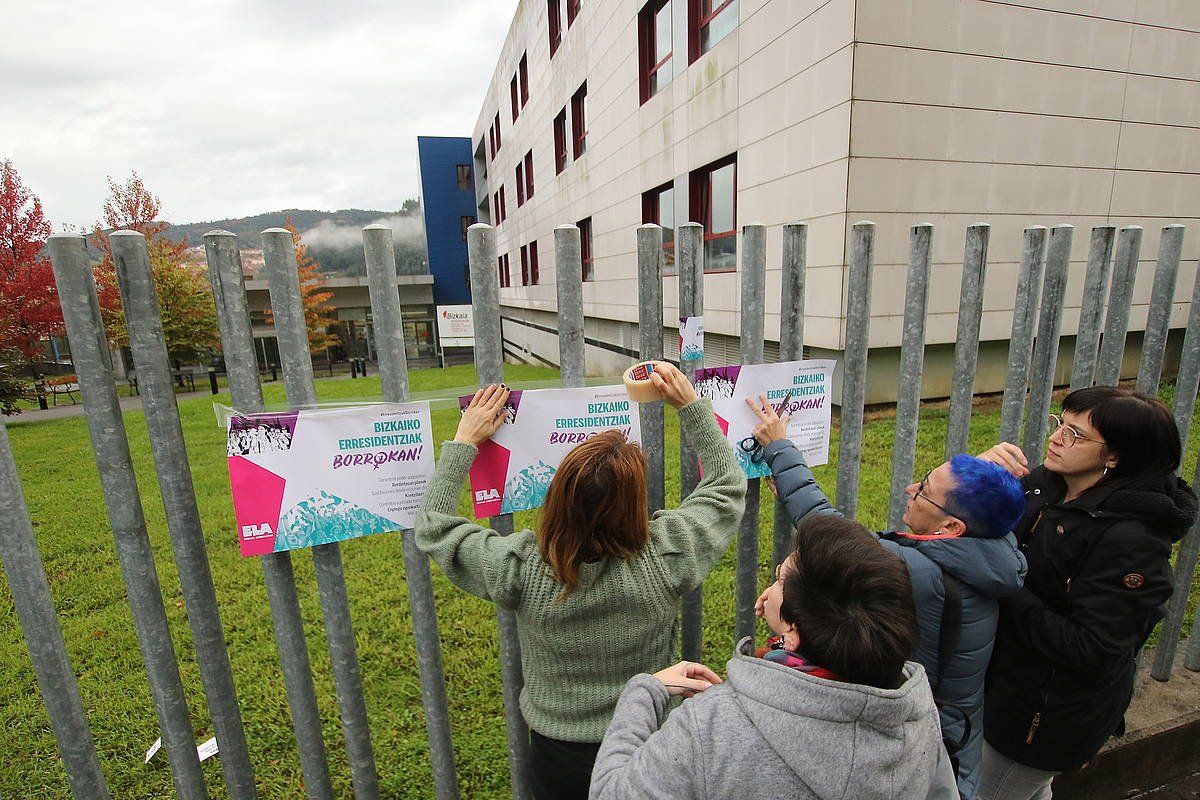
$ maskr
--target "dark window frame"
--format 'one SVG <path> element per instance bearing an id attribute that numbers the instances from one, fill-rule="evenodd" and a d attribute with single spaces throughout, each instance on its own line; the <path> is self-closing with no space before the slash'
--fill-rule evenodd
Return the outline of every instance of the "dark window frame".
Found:
<path id="1" fill-rule="evenodd" d="M 529 243 L 530 277 L 530 285 L 538 285 L 540 281 L 540 274 L 538 256 L 538 244 L 536 239 Z"/>
<path id="2" fill-rule="evenodd" d="M 709 264 L 708 251 L 712 242 L 737 236 L 737 153 L 735 152 L 691 172 L 689 176 L 689 207 L 690 219 L 704 226 L 703 240 L 705 249 L 705 273 L 717 273 L 736 272 L 736 245 L 735 250 L 734 266 L 730 268 L 710 269 Z M 712 213 L 711 190 L 712 173 L 729 165 L 733 165 L 732 230 L 718 233 L 712 233 Z"/>
<path id="3" fill-rule="evenodd" d="M 578 160 L 587 150 L 587 139 L 588 135 L 586 106 L 587 100 L 587 83 L 585 80 L 571 97 L 572 144 L 573 159 Z"/>
<path id="4" fill-rule="evenodd" d="M 527 105 L 529 98 L 528 69 L 527 53 L 523 53 L 519 62 L 518 67 L 519 84 L 522 110 Z"/>
<path id="5" fill-rule="evenodd" d="M 580 232 L 581 276 L 583 282 L 595 281 L 592 222 L 592 217 L 578 221 L 577 226 Z"/>
<path id="6" fill-rule="evenodd" d="M 468 237 L 468 230 L 471 225 L 475 224 L 476 218 L 473 216 L 462 215 L 460 218 L 460 228 L 463 241 L 467 241 Z"/>
<path id="7" fill-rule="evenodd" d="M 568 157 L 567 126 L 567 109 L 565 105 L 556 116 L 553 123 L 556 174 L 560 174 L 566 169 Z"/>
<path id="8" fill-rule="evenodd" d="M 713 0 L 689 0 L 689 29 L 688 33 L 689 45 L 689 64 L 695 62 L 705 51 L 701 49 L 702 33 L 705 28 L 732 4 L 736 0 L 720 0 L 720 4 L 713 8 Z M 706 12 L 703 10 L 706 3 L 710 11 Z"/>
<path id="9" fill-rule="evenodd" d="M 670 181 L 648 190 L 642 194 L 642 220 L 644 224 L 651 223 L 662 226 L 660 211 L 660 199 L 662 194 L 667 191 L 674 191 L 674 181 Z M 674 224 L 669 228 L 664 228 L 664 240 L 662 246 L 664 254 L 664 262 L 663 266 L 664 274 L 677 274 L 677 267 L 675 263 L 675 246 L 674 236 L 675 228 Z M 671 233 L 670 241 L 667 241 L 667 230 Z"/>
<path id="10" fill-rule="evenodd" d="M 572 25 L 582 11 L 582 0 L 566 0 L 567 20 L 567 24 L 568 28 Z"/>
<path id="11" fill-rule="evenodd" d="M 518 78 L 515 72 L 510 82 L 510 100 L 512 112 L 512 120 L 515 124 L 519 116 L 520 110 L 518 95 Z"/>
<path id="12" fill-rule="evenodd" d="M 659 92 L 651 92 L 652 77 L 672 60 L 674 46 L 659 62 L 653 62 L 657 40 L 656 19 L 658 13 L 672 0 L 650 0 L 639 13 L 638 22 L 639 44 L 640 101 L 642 105 Z"/>
<path id="13" fill-rule="evenodd" d="M 560 4 L 561 0 L 548 0 L 548 29 L 550 52 L 550 58 L 553 58 L 562 43 L 562 31 L 563 29 L 560 11 Z"/>
<path id="14" fill-rule="evenodd" d="M 494 122 L 495 128 L 496 151 L 498 154 L 502 147 L 502 140 L 500 115 L 498 110 L 495 115 Z"/>
<path id="15" fill-rule="evenodd" d="M 535 188 L 534 182 L 532 149 L 525 154 L 524 159 L 525 193 L 526 200 L 533 199 Z"/>
<path id="16" fill-rule="evenodd" d="M 517 203 L 518 207 L 522 207 L 526 199 L 525 190 L 525 181 L 523 171 L 523 162 L 519 161 L 515 168 L 515 177 L 517 188 Z"/>
<path id="17" fill-rule="evenodd" d="M 499 191 L 500 197 L 500 215 L 501 221 L 505 221 L 507 218 L 506 203 L 506 195 L 505 188 L 502 184 Z"/>
<path id="18" fill-rule="evenodd" d="M 459 191 L 468 191 L 472 185 L 472 168 L 470 164 L 456 164 L 456 180 Z"/>
<path id="19" fill-rule="evenodd" d="M 521 245 L 519 249 L 521 266 L 521 286 L 525 286 L 529 284 L 529 271 L 528 250 L 527 245 Z"/>

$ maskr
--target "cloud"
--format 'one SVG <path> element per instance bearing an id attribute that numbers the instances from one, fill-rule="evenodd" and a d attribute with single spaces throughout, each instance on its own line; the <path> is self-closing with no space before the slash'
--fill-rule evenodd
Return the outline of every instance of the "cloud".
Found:
<path id="1" fill-rule="evenodd" d="M 301 233 L 302 242 L 311 247 L 338 250 L 351 249 L 359 250 L 363 247 L 362 226 L 336 223 L 331 220 L 322 220 L 316 225 Z M 394 215 L 381 218 L 370 224 L 384 224 L 392 230 L 394 243 L 398 245 L 404 242 L 424 244 L 424 228 L 419 215 Z"/>

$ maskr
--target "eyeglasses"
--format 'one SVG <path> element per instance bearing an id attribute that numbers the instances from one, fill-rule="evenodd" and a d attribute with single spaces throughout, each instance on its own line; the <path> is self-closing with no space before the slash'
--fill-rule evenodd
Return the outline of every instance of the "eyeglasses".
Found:
<path id="1" fill-rule="evenodd" d="M 919 497 L 931 504 L 950 516 L 961 519 L 962 515 L 956 513 L 945 506 L 933 500 L 924 492 L 931 472 L 928 472 L 917 485 L 915 492 L 913 494 L 914 498 Z"/>
<path id="2" fill-rule="evenodd" d="M 1062 438 L 1065 447 L 1070 448 L 1080 439 L 1105 445 L 1104 441 L 1090 437 L 1084 435 L 1074 428 L 1066 424 L 1062 418 L 1054 414 L 1049 414 L 1049 420 L 1051 429 L 1049 433 L 1050 437 L 1061 430 Z"/>

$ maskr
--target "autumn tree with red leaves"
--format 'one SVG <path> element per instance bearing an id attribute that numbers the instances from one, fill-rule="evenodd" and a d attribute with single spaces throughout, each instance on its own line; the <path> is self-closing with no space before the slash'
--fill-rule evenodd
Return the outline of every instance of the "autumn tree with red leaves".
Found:
<path id="1" fill-rule="evenodd" d="M 121 230 L 137 231 L 146 237 L 153 279 L 160 309 L 167 350 L 174 361 L 193 361 L 207 356 L 220 348 L 215 306 L 204 269 L 185 260 L 186 240 L 177 242 L 162 236 L 168 224 L 157 219 L 161 206 L 159 198 L 148 190 L 135 171 L 123 184 L 108 177 L 109 195 L 103 209 L 103 220 L 96 223 L 90 238 L 93 245 L 101 251 L 102 259 L 95 272 L 108 339 L 118 346 L 128 346 L 128 334 L 122 309 L 111 249 L 106 231 Z"/>
<path id="2" fill-rule="evenodd" d="M 36 378 L 38 374 L 37 363 L 42 357 L 41 343 L 53 335 L 61 335 L 63 322 L 51 265 L 41 252 L 51 232 L 50 223 L 45 219 L 39 199 L 26 188 L 11 161 L 5 160 L 0 163 L 0 354 L 0 362 L 19 360 L 23 371 Z M 3 394 L 9 396 L 17 384 L 11 375 L 4 383 L 10 389 Z M 14 410 L 10 401 L 3 404 L 8 411 Z"/>
<path id="3" fill-rule="evenodd" d="M 301 298 L 311 352 L 327 351 L 340 343 L 339 337 L 328 329 L 337 323 L 335 310 L 332 302 L 333 292 L 327 289 L 323 273 L 318 262 L 309 254 L 290 215 L 283 226 L 291 233 L 295 247 Z M 268 310 L 267 318 L 268 324 L 274 324 L 273 317 Z"/>

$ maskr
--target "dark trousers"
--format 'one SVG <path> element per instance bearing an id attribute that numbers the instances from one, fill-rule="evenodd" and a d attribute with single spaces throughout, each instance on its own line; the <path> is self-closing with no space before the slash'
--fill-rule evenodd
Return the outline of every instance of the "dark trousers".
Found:
<path id="1" fill-rule="evenodd" d="M 587 800 L 592 770 L 599 748 L 599 743 L 579 743 L 548 738 L 530 729 L 530 778 L 532 793 L 535 800 Z"/>

